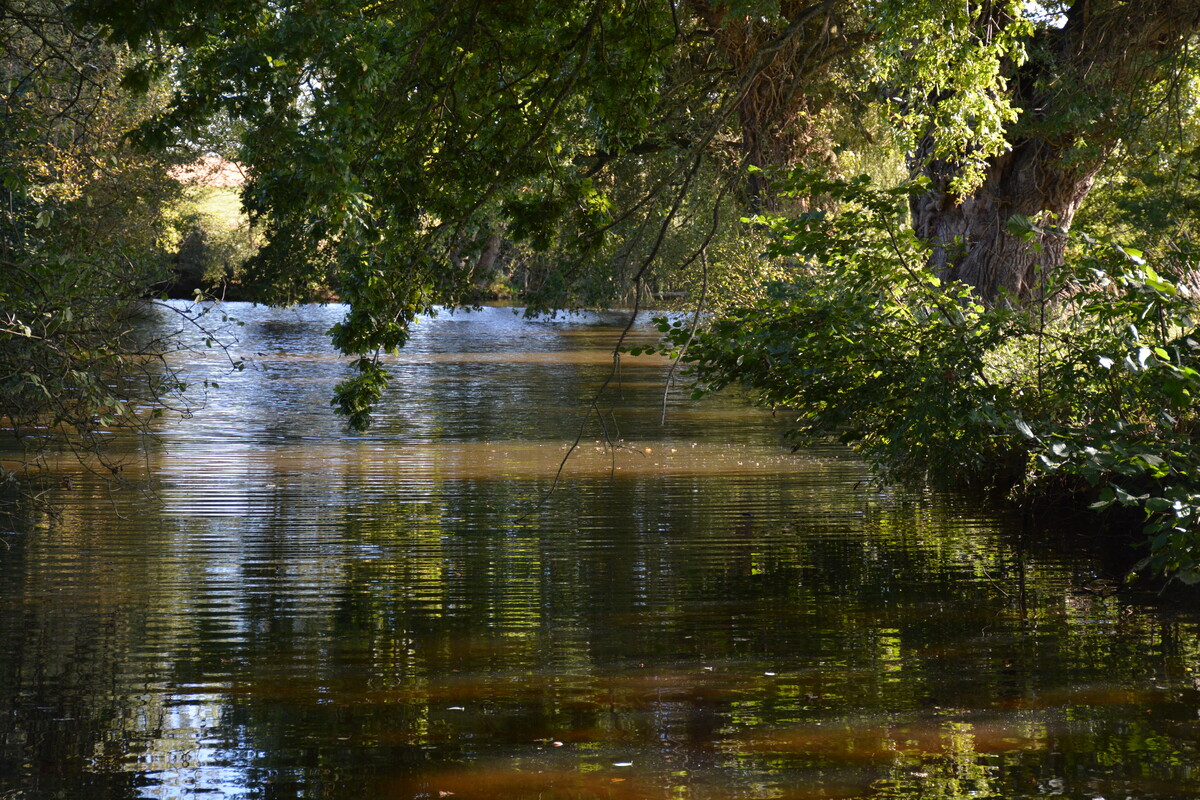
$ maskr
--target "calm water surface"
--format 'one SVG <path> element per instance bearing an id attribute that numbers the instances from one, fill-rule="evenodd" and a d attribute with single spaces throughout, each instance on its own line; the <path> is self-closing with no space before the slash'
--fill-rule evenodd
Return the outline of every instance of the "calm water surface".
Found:
<path id="1" fill-rule="evenodd" d="M 608 371 L 620 314 L 526 321 L 501 308 L 422 321 L 405 353 L 392 359 L 393 387 L 370 434 L 349 436 L 328 407 L 332 386 L 348 372 L 323 333 L 343 312 L 337 307 L 276 310 L 233 305 L 239 374 L 217 350 L 178 357 L 196 380 L 191 417 L 175 414 L 126 468 L 127 488 L 115 489 L 82 473 L 58 491 L 59 515 L 26 519 L 0 537 L 0 798 L 544 798 L 1183 798 L 1200 796 L 1200 632 L 1197 614 L 1108 588 L 1101 558 L 1077 541 L 1056 547 L 962 501 L 892 494 L 866 484 L 862 466 L 838 450 L 792 452 L 780 446 L 778 421 L 727 398 L 695 404 L 673 391 L 666 426 L 657 424 L 667 366 L 660 360 L 625 358 L 619 379 L 602 398 L 553 495 L 544 499 L 591 398 Z M 202 378 L 220 383 L 199 406 Z"/>

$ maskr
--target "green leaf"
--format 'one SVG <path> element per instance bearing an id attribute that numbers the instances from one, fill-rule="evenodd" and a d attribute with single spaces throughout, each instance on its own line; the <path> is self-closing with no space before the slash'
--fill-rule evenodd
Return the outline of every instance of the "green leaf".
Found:
<path id="1" fill-rule="evenodd" d="M 1172 509 L 1174 503 L 1166 498 L 1158 497 L 1150 497 L 1144 502 L 1144 506 L 1148 511 L 1157 512 L 1163 512 Z"/>
<path id="2" fill-rule="evenodd" d="M 1135 496 L 1118 486 L 1113 487 L 1117 501 L 1123 505 L 1130 506 L 1135 505 L 1149 497 L 1145 494 Z"/>
<path id="3" fill-rule="evenodd" d="M 1033 223 L 1029 217 L 1018 214 L 1014 214 L 1007 220 L 1007 228 L 1010 235 L 1027 240 L 1031 240 L 1036 235 L 1042 233 L 1042 229 Z"/>
<path id="4" fill-rule="evenodd" d="M 1127 257 L 1131 261 L 1136 264 L 1141 265 L 1145 264 L 1145 260 L 1143 257 L 1143 252 L 1135 248 L 1129 247 L 1124 247 L 1120 245 L 1115 245 L 1115 249 Z"/>
<path id="5" fill-rule="evenodd" d="M 1187 585 L 1194 585 L 1200 582 L 1200 568 L 1192 566 L 1175 573 L 1175 577 L 1183 583 Z"/>

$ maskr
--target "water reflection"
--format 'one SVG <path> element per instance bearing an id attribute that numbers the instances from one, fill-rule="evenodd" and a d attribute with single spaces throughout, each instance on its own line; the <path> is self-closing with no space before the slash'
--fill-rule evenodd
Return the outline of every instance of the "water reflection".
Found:
<path id="1" fill-rule="evenodd" d="M 1098 588 L 1094 556 L 1023 543 L 1019 528 L 955 499 L 896 496 L 866 485 L 861 466 L 837 450 L 791 453 L 777 445 L 776 421 L 726 399 L 695 407 L 673 394 L 668 426 L 657 426 L 663 363 L 625 360 L 622 387 L 601 400 L 623 445 L 613 450 L 594 421 L 555 494 L 542 503 L 587 401 L 608 368 L 618 318 L 610 315 L 528 323 L 503 310 L 441 317 L 419 327 L 411 348 L 391 363 L 398 383 L 370 434 L 350 437 L 328 413 L 329 390 L 345 369 L 322 336 L 339 309 L 239 309 L 241 339 L 232 357 L 253 359 L 246 371 L 229 373 L 226 354 L 201 350 L 184 366 L 222 384 L 192 419 L 170 423 L 141 463 L 146 493 L 117 493 L 83 477 L 63 495 L 60 515 L 32 520 L 0 545 L 0 797 L 458 798 L 1187 797 L 1196 796 L 1200 644 L 1195 617 Z"/>

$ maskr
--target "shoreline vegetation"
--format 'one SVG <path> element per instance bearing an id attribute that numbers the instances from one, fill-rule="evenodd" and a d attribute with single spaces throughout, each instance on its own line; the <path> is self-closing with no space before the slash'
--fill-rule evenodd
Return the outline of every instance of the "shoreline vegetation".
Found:
<path id="1" fill-rule="evenodd" d="M 687 321 L 659 319 L 669 354 L 684 360 L 699 383 L 695 396 L 739 384 L 760 402 L 791 415 L 797 444 L 833 436 L 857 450 L 886 482 L 980 492 L 1029 510 L 1056 506 L 1092 511 L 1118 529 L 1141 531 L 1150 552 L 1130 566 L 1129 581 L 1142 569 L 1192 585 L 1200 582 L 1200 340 L 1195 268 L 1187 255 L 1169 251 L 1152 254 L 1082 234 L 1043 230 L 1027 219 L 1015 217 L 1008 224 L 1036 250 L 1036 237 L 1048 233 L 1068 241 L 1064 265 L 1043 272 L 1036 302 L 984 305 L 965 287 L 920 270 L 930 248 L 903 225 L 908 198 L 924 188 L 919 184 L 880 191 L 867 180 L 834 181 L 797 175 L 797 193 L 826 198 L 834 212 L 762 218 L 773 234 L 768 255 L 789 261 L 791 274 L 752 305 L 732 310 L 695 336 Z"/>

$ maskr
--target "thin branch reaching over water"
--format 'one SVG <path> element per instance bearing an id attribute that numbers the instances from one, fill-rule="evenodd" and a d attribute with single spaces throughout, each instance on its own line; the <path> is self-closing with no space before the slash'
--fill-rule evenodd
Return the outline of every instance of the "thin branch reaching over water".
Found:
<path id="1" fill-rule="evenodd" d="M 694 338 L 706 299 L 708 280 L 708 265 L 707 252 L 701 254 L 702 268 L 702 283 L 700 295 L 693 316 L 688 338 L 672 363 L 664 385 L 660 421 L 660 425 L 666 425 L 668 395 L 678 366 L 685 356 L 690 345 Z"/>

